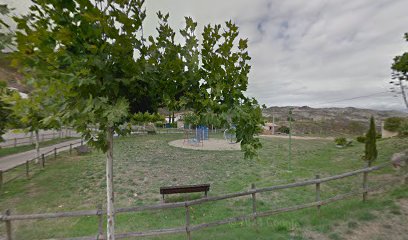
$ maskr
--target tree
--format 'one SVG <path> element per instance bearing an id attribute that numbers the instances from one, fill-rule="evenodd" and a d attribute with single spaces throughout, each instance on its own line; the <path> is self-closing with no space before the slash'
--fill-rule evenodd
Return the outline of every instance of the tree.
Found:
<path id="1" fill-rule="evenodd" d="M 389 81 L 393 86 L 390 91 L 401 94 L 402 97 L 404 102 L 407 109 L 408 111 L 408 95 L 407 91 L 408 75 L 408 52 L 406 52 L 401 55 L 394 58 L 394 61 L 391 67 L 392 71 L 392 77 L 393 81 Z M 408 40 L 408 33 L 405 33 L 405 38 L 407 42 Z M 395 89 L 399 87 L 399 90 Z"/>
<path id="2" fill-rule="evenodd" d="M 177 109 L 191 109 L 198 113 L 206 112 L 223 113 L 232 121 L 237 124 L 237 136 L 247 157 L 253 157 L 260 146 L 259 139 L 253 136 L 259 132 L 261 122 L 259 106 L 255 99 L 246 98 L 243 93 L 247 87 L 250 58 L 247 51 L 247 40 L 240 39 L 237 46 L 238 27 L 231 22 L 226 22 L 226 29 L 221 32 L 221 25 L 206 26 L 203 35 L 203 41 L 200 46 L 195 33 L 197 24 L 190 18 L 186 18 L 186 27 L 180 31 L 183 38 L 184 46 L 175 42 L 175 33 L 167 23 L 169 16 L 158 13 L 159 22 L 157 38 L 143 36 L 142 25 L 145 15 L 143 0 L 115 0 L 101 1 L 78 0 L 52 1 L 39 0 L 34 2 L 28 15 L 16 18 L 18 30 L 16 34 L 16 39 L 18 51 L 15 55 L 14 64 L 20 66 L 28 76 L 38 82 L 38 86 L 48 86 L 47 91 L 60 93 L 64 99 L 60 112 L 55 116 L 72 123 L 88 142 L 106 153 L 107 209 L 107 239 L 114 239 L 113 152 L 113 133 L 125 134 L 129 131 L 120 127 L 136 112 L 156 112 L 158 107 L 167 107 L 172 110 Z M 95 133 L 90 126 L 98 128 Z"/>
<path id="3" fill-rule="evenodd" d="M 40 152 L 39 141 L 40 143 L 39 131 L 43 129 L 60 128 L 60 123 L 54 119 L 50 119 L 49 116 L 53 115 L 51 109 L 54 108 L 54 112 L 57 111 L 55 102 L 52 98 L 47 98 L 47 91 L 44 89 L 42 90 L 35 88 L 29 93 L 27 98 L 22 98 L 19 92 L 15 92 L 10 96 L 5 99 L 8 104 L 11 111 L 9 116 L 17 119 L 17 126 L 12 127 L 23 127 L 26 132 L 35 132 L 35 147 L 37 156 L 36 163 L 37 163 L 43 160 L 40 157 Z"/>
<path id="4" fill-rule="evenodd" d="M 371 166 L 372 162 L 376 159 L 378 154 L 376 146 L 376 131 L 375 124 L 373 116 L 370 118 L 370 122 L 369 129 L 366 135 L 365 147 L 365 151 L 364 160 L 367 161 L 369 167 Z"/>
<path id="5" fill-rule="evenodd" d="M 9 122 L 9 120 L 10 110 L 8 109 L 9 105 L 5 102 L 4 102 L 3 98 L 10 94 L 10 92 L 7 88 L 7 84 L 0 79 L 0 141 L 4 141 L 3 140 L 2 136 L 5 132 L 6 127 Z M 10 27 L 6 23 L 4 20 L 4 17 L 7 17 L 10 12 L 10 9 L 4 4 L 0 4 L 0 17 L 1 15 L 0 22 L 0 52 L 4 51 L 3 50 L 11 45 L 11 42 L 12 36 L 10 32 Z"/>

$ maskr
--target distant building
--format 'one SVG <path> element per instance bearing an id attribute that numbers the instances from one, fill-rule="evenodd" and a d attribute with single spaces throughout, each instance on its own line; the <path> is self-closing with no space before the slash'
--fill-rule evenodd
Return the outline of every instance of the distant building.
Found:
<path id="1" fill-rule="evenodd" d="M 264 133 L 271 134 L 275 134 L 276 130 L 279 125 L 276 124 L 271 122 L 267 122 L 263 127 Z"/>

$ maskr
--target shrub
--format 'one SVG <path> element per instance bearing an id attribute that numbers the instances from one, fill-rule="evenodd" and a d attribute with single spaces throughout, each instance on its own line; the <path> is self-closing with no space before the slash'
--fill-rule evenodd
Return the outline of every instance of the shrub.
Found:
<path id="1" fill-rule="evenodd" d="M 365 143 L 366 139 L 366 137 L 364 136 L 359 136 L 356 138 L 357 142 L 364 143 Z"/>
<path id="2" fill-rule="evenodd" d="M 399 129 L 399 135 L 403 137 L 408 137 L 408 121 L 404 121 L 401 125 Z"/>
<path id="3" fill-rule="evenodd" d="M 334 140 L 336 144 L 336 145 L 341 146 L 346 146 L 347 144 L 347 139 L 343 137 L 337 137 L 339 138 L 335 138 L 335 140 Z"/>
<path id="4" fill-rule="evenodd" d="M 387 118 L 384 123 L 384 129 L 389 131 L 396 132 L 398 131 L 401 125 L 404 120 L 403 118 L 399 117 L 389 117 L 391 118 Z"/>
<path id="5" fill-rule="evenodd" d="M 283 133 L 289 134 L 290 132 L 290 131 L 289 127 L 285 126 L 280 126 L 277 131 Z"/>

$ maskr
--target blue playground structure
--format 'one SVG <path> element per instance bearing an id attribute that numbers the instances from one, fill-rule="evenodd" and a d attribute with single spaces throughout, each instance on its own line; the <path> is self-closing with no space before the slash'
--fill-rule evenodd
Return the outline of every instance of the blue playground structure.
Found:
<path id="1" fill-rule="evenodd" d="M 203 147 L 204 140 L 208 140 L 209 138 L 209 129 L 207 126 L 203 126 L 199 125 L 201 126 L 197 126 L 195 130 L 195 133 L 193 133 L 193 130 L 186 129 L 185 132 L 184 143 L 187 142 L 190 144 L 195 145 L 200 145 L 200 143 Z M 190 136 L 192 137 L 194 138 L 190 138 Z"/>

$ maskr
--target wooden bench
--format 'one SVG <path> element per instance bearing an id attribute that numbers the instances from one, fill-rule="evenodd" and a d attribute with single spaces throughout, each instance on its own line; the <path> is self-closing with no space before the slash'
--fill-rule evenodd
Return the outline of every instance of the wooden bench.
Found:
<path id="1" fill-rule="evenodd" d="M 208 192 L 210 188 L 210 184 L 200 184 L 198 185 L 187 185 L 179 186 L 161 187 L 160 190 L 160 194 L 162 194 L 163 202 L 164 200 L 164 196 L 167 194 L 186 193 L 200 192 L 204 192 L 205 193 L 205 197 L 207 197 L 207 192 Z"/>

